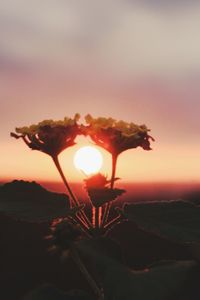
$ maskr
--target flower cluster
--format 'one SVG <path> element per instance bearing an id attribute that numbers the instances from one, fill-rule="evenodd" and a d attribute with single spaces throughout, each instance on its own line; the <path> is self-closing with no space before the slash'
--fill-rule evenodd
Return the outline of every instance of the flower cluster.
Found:
<path id="1" fill-rule="evenodd" d="M 110 118 L 105 118 L 101 117 L 97 118 L 93 118 L 91 115 L 87 115 L 85 118 L 87 125 L 84 132 L 85 134 L 90 136 L 93 141 L 99 146 L 102 147 L 114 155 L 117 155 L 124 151 L 132 148 L 141 147 L 145 150 L 151 150 L 150 144 L 150 140 L 155 141 L 148 133 L 150 130 L 144 125 L 137 125 L 133 123 L 129 123 L 122 121 L 118 121 L 114 119 Z"/>
<path id="2" fill-rule="evenodd" d="M 11 136 L 17 138 L 22 138 L 29 148 L 36 150 L 41 151 L 53 157 L 55 157 L 67 148 L 75 144 L 74 140 L 79 133 L 79 127 L 77 123 L 81 115 L 76 114 L 73 119 L 69 118 L 65 118 L 61 121 L 45 120 L 41 122 L 36 125 L 31 125 L 30 127 L 26 127 L 16 128 L 16 133 L 11 133 Z"/>

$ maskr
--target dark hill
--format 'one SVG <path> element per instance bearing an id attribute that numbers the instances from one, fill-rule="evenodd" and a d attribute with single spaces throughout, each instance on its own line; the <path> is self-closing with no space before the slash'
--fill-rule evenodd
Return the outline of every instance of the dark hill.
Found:
<path id="1" fill-rule="evenodd" d="M 69 199 L 67 195 L 48 191 L 41 186 L 35 182 L 30 182 L 14 180 L 13 182 L 7 183 L 0 187 L 0 211 L 8 215 L 11 215 L 17 219 L 26 220 L 32 222 L 36 222 L 47 221 L 57 217 L 63 216 L 69 207 Z"/>
<path id="2" fill-rule="evenodd" d="M 47 192 L 40 184 L 38 184 L 34 181 L 30 182 L 22 180 L 14 180 L 14 181 L 6 183 L 1 187 L 1 191 L 7 193 L 17 192 L 17 193 L 29 191 L 28 192 Z"/>

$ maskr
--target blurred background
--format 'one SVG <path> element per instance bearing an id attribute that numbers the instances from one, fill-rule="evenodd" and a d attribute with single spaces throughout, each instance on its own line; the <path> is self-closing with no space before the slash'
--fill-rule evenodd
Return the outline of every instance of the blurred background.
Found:
<path id="1" fill-rule="evenodd" d="M 121 155 L 116 176 L 123 179 L 117 184 L 128 191 L 117 204 L 124 199 L 128 201 L 186 199 L 199 204 L 200 176 L 200 42 L 199 34 L 200 22 L 200 0 L 0 0 L 0 184 L 16 179 L 36 181 L 46 188 L 54 191 L 65 192 L 64 187 L 50 157 L 40 152 L 30 150 L 25 144 L 10 137 L 10 133 L 17 127 L 34 124 L 45 119 L 59 120 L 79 112 L 84 122 L 84 115 L 90 112 L 94 117 L 105 116 L 146 125 L 152 130 L 151 135 L 157 140 L 152 145 L 153 151 L 145 151 L 140 148 L 130 150 Z M 24 222 L 10 218 L 1 213 L 0 241 L 1 271 L 0 278 L 1 284 L 0 295 L 3 300 L 20 299 L 29 291 L 44 283 L 50 283 L 63 290 L 78 288 L 91 292 L 89 287 L 81 274 L 70 260 L 61 266 L 59 256 L 51 256 L 47 253 L 48 243 L 44 238 L 49 232 L 49 224 L 45 223 L 38 224 Z M 142 268 L 158 260 L 188 259 L 187 250 L 179 246 L 137 230 L 134 224 L 130 225 L 126 224 L 113 235 L 123 247 L 124 254 L 130 267 Z M 65 173 L 79 197 L 86 197 L 81 183 L 85 176 L 74 167 L 73 157 L 79 147 L 92 143 L 80 136 L 76 146 L 68 149 L 59 156 Z M 27 183 L 15 182 L 14 186 L 19 186 L 18 201 L 23 195 L 22 212 L 26 203 L 30 203 L 29 208 L 38 208 L 45 192 L 40 195 L 32 190 Z M 10 209 L 20 210 L 19 202 L 12 206 L 17 194 L 15 189 L 7 188 L 10 196 L 4 203 Z M 109 154 L 100 149 L 104 159 L 102 172 L 109 175 L 111 167 L 111 159 Z M 41 188 L 32 183 L 32 185 L 40 194 Z M 198 286 L 195 281 L 193 291 Z M 49 200 L 47 196 L 46 203 L 48 208 Z"/>
<path id="2" fill-rule="evenodd" d="M 99 1 L 89 0 L 42 0 L 9 0 L 0 2 L 0 104 L 1 118 L 0 135 L 1 139 L 0 156 L 0 181 L 23 179 L 52 182 L 59 181 L 59 177 L 51 162 L 50 158 L 36 151 L 32 152 L 21 142 L 10 138 L 9 134 L 17 126 L 29 125 L 45 119 L 60 119 L 78 112 L 83 116 L 88 113 L 97 116 L 107 116 L 146 125 L 152 129 L 151 133 L 156 140 L 150 153 L 139 148 L 125 152 L 119 161 L 118 176 L 129 182 L 175 182 L 191 184 L 198 184 L 200 171 L 200 124 L 199 120 L 200 106 L 200 88 L 199 84 L 200 70 L 200 41 L 199 37 L 200 19 L 200 1 L 156 0 L 103 0 Z M 82 139 L 79 145 L 66 151 L 60 156 L 65 171 L 71 181 L 80 181 L 84 177 L 73 166 L 73 155 L 79 146 L 90 142 Z M 110 174 L 110 156 L 102 150 L 104 158 L 103 173 Z"/>

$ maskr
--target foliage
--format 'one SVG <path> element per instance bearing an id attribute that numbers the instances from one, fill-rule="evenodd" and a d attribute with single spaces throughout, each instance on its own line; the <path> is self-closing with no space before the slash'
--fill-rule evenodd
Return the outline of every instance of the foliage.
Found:
<path id="1" fill-rule="evenodd" d="M 135 271 L 130 269 L 119 261 L 109 256 L 95 245 L 95 243 L 81 242 L 77 246 L 81 254 L 90 259 L 95 266 L 95 268 L 100 276 L 104 291 L 104 300 L 129 300 L 133 299 L 140 300 L 144 300 L 148 299 L 150 300 L 181 299 L 182 289 L 184 288 L 184 284 L 189 284 L 189 281 L 200 275 L 200 269 L 197 263 L 193 261 L 163 261 L 149 266 L 144 270 Z"/>
<path id="2" fill-rule="evenodd" d="M 91 296 L 86 293 L 86 292 L 78 290 L 74 290 L 67 292 L 62 291 L 58 289 L 53 286 L 48 285 L 44 285 L 44 286 L 39 287 L 27 294 L 24 298 L 24 300 L 92 300 Z"/>
<path id="3" fill-rule="evenodd" d="M 124 213 L 129 220 L 134 222 L 141 228 L 147 231 L 161 236 L 165 238 L 170 239 L 176 242 L 187 243 L 200 243 L 200 207 L 196 206 L 191 203 L 183 201 L 170 201 L 164 202 L 153 202 L 130 204 L 124 206 Z"/>

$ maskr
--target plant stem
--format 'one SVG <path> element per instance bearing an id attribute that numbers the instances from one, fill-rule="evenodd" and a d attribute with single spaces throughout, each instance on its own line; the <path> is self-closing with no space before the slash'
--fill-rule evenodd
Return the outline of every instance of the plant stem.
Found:
<path id="1" fill-rule="evenodd" d="M 84 221 L 80 216 L 77 215 L 79 214 L 76 214 L 76 217 L 79 221 L 80 219 L 83 224 L 85 228 L 89 229 L 89 228 L 86 222 L 85 223 L 85 219 Z"/>
<path id="2" fill-rule="evenodd" d="M 95 228 L 98 229 L 99 227 L 99 207 L 95 208 Z"/>
<path id="3" fill-rule="evenodd" d="M 70 208 L 72 208 L 73 201 L 76 206 L 77 206 L 81 205 L 80 204 L 78 200 L 73 193 L 73 192 L 70 187 L 68 182 L 63 172 L 61 167 L 57 156 L 54 157 L 52 157 L 52 158 L 57 169 L 69 193 L 71 201 L 70 202 Z M 92 227 L 90 222 L 89 220 L 83 211 L 80 211 L 80 214 L 83 219 L 89 227 Z"/>
<path id="4" fill-rule="evenodd" d="M 98 298 L 96 299 L 100 300 L 103 300 L 103 295 L 100 289 L 97 284 L 88 271 L 81 259 L 75 247 L 71 247 L 71 252 L 70 252 L 72 257 L 74 261 L 77 265 L 87 281 L 91 287 L 94 292 L 94 293 Z"/>
<path id="5" fill-rule="evenodd" d="M 113 189 L 114 187 L 116 171 L 118 155 L 117 154 L 113 154 L 112 157 L 112 172 L 110 188 Z M 112 205 L 112 202 L 110 202 L 106 204 L 104 213 L 103 218 L 102 225 L 105 225 L 106 221 L 107 222 L 109 215 L 110 210 Z"/>
<path id="6" fill-rule="evenodd" d="M 112 169 L 111 184 L 111 189 L 115 188 L 114 187 L 115 179 L 116 171 L 117 163 L 118 155 L 113 154 L 112 157 Z"/>
<path id="7" fill-rule="evenodd" d="M 68 191 L 70 195 L 71 200 L 75 203 L 75 205 L 79 206 L 80 204 L 78 200 L 73 193 L 73 192 L 70 187 L 68 182 L 63 172 L 61 167 L 57 156 L 53 157 L 52 158 L 59 173 Z M 70 201 L 70 207 L 72 207 L 72 203 Z"/>
<path id="8" fill-rule="evenodd" d="M 74 217 L 68 217 L 68 220 L 72 225 L 77 226 L 77 222 L 80 226 L 78 227 L 81 232 L 88 238 L 92 237 L 91 236 L 88 231 L 88 228 L 85 228 L 82 222 L 82 219 L 80 222 L 79 218 L 77 221 L 77 217 L 73 218 Z"/>
<path id="9" fill-rule="evenodd" d="M 107 230 L 114 226 L 115 225 L 121 222 L 122 220 L 121 214 L 120 216 L 118 216 L 105 225 L 104 229 L 105 228 Z"/>
<path id="10" fill-rule="evenodd" d="M 102 223 L 102 207 L 103 206 L 99 207 L 99 217 L 98 215 L 99 219 L 99 227 L 101 227 Z"/>
<path id="11" fill-rule="evenodd" d="M 95 213 L 96 209 L 93 205 L 92 208 L 92 223 L 94 229 L 95 227 Z"/>

